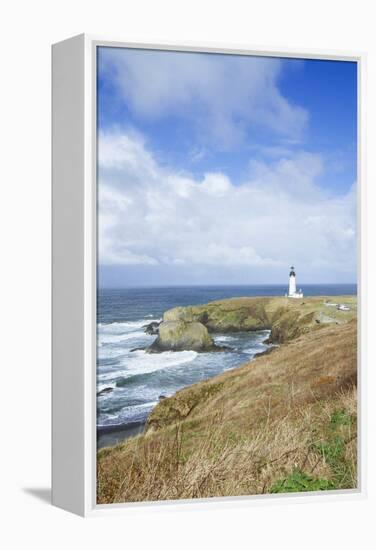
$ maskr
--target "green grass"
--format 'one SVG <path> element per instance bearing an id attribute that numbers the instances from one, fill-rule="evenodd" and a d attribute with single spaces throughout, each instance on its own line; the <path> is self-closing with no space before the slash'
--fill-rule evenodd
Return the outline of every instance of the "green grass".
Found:
<path id="1" fill-rule="evenodd" d="M 271 488 L 271 493 L 297 492 L 306 491 L 315 491 L 335 489 L 339 489 L 347 486 L 351 486 L 354 476 L 353 463 L 346 455 L 346 446 L 348 442 L 342 434 L 343 427 L 347 427 L 354 423 L 354 418 L 344 409 L 337 409 L 332 413 L 327 427 L 328 439 L 313 443 L 310 449 L 317 454 L 329 467 L 331 472 L 331 479 L 316 477 L 298 469 L 294 469 L 287 477 L 278 480 Z"/>
<path id="2" fill-rule="evenodd" d="M 342 425 L 350 425 L 352 421 L 352 418 L 345 409 L 340 409 L 342 410 L 337 410 L 332 413 L 330 420 L 331 427 L 334 428 L 338 427 Z"/>
<path id="3" fill-rule="evenodd" d="M 335 488 L 333 482 L 327 479 L 321 478 L 316 478 L 311 476 L 306 473 L 296 469 L 289 476 L 284 479 L 278 480 L 271 488 L 270 493 L 280 493 L 299 492 L 312 491 L 329 490 Z"/>
<path id="4" fill-rule="evenodd" d="M 320 442 L 316 446 L 316 451 L 318 455 L 322 457 L 324 461 L 328 464 L 333 474 L 333 478 L 334 488 L 340 488 L 344 486 L 348 486 L 353 478 L 353 470 L 352 466 L 346 457 L 346 440 L 341 436 L 337 435 L 329 441 Z"/>

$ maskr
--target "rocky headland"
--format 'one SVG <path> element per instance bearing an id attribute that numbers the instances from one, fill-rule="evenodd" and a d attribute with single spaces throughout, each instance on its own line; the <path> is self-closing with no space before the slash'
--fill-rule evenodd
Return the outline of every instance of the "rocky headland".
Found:
<path id="1" fill-rule="evenodd" d="M 175 308 L 165 312 L 155 340 L 169 349 L 206 349 L 213 345 L 212 334 L 239 331 L 270 330 L 270 342 L 278 344 L 271 352 L 259 356 L 239 367 L 181 390 L 172 396 L 161 399 L 150 415 L 143 433 L 114 447 L 101 449 L 98 454 L 98 503 L 170 499 L 353 488 L 357 482 L 356 428 L 357 424 L 357 302 L 355 296 L 320 297 L 298 300 L 282 298 L 237 298 L 196 306 Z M 347 304 L 347 310 L 336 309 L 335 303 Z"/>
<path id="2" fill-rule="evenodd" d="M 198 351 L 217 351 L 223 349 L 215 345 L 211 334 L 221 333 L 244 332 L 270 330 L 269 343 L 280 344 L 313 330 L 319 329 L 328 324 L 340 324 L 356 316 L 356 303 L 349 298 L 341 297 L 337 301 L 350 303 L 350 310 L 345 312 L 326 304 L 331 304 L 333 299 L 320 297 L 309 297 L 302 300 L 290 299 L 283 297 L 246 297 L 217 301 L 202 305 L 182 307 L 176 307 L 165 312 L 161 324 L 153 322 L 145 328 L 146 332 L 157 335 L 156 339 L 149 349 L 150 352 L 191 350 Z"/>

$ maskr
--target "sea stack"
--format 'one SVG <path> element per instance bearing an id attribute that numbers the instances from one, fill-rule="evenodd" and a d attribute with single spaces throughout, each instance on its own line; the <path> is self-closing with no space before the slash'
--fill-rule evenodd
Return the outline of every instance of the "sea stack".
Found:
<path id="1" fill-rule="evenodd" d="M 289 291 L 287 297 L 292 298 L 303 298 L 303 293 L 301 289 L 297 293 L 296 286 L 296 275 L 294 266 L 291 266 L 290 270 L 289 279 Z"/>

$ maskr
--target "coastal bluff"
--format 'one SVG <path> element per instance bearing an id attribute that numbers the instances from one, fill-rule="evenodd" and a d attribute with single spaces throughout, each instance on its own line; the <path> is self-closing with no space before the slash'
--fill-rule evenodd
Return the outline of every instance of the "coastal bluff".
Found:
<path id="1" fill-rule="evenodd" d="M 103 503 L 163 500 L 355 488 L 357 481 L 357 304 L 356 296 L 326 297 L 320 296 L 291 301 L 283 298 L 238 298 L 185 308 L 175 308 L 166 312 L 163 322 L 201 323 L 211 333 L 218 331 L 267 328 L 281 345 L 274 347 L 272 352 L 255 358 L 238 367 L 189 386 L 161 400 L 150 414 L 143 433 L 114 446 L 99 450 L 97 457 L 98 502 Z M 337 303 L 347 305 L 346 309 L 337 309 Z"/>
<path id="2" fill-rule="evenodd" d="M 243 332 L 266 330 L 270 330 L 269 343 L 280 344 L 329 324 L 341 324 L 356 317 L 356 298 L 352 296 L 331 297 L 327 296 L 317 296 L 296 300 L 283 297 L 250 297 L 234 298 L 216 301 L 201 305 L 171 308 L 164 313 L 162 322 L 159 326 L 158 337 L 148 350 L 152 352 L 175 350 L 216 351 L 221 349 L 215 346 L 211 334 L 220 333 Z M 341 303 L 347 305 L 348 311 L 337 310 L 336 303 Z"/>

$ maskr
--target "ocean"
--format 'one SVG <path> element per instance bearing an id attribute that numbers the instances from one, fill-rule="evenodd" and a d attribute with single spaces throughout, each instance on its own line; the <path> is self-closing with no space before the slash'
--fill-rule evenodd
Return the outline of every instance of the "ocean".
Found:
<path id="1" fill-rule="evenodd" d="M 144 328 L 149 322 L 161 320 L 164 311 L 173 307 L 200 304 L 219 299 L 246 296 L 282 296 L 288 291 L 286 285 L 254 285 L 250 286 L 208 286 L 108 289 L 99 289 L 97 299 L 97 442 L 99 448 L 108 445 L 112 445 L 141 430 L 148 416 L 160 398 L 170 396 L 180 389 L 238 366 L 253 358 L 255 354 L 267 349 L 265 342 L 270 331 L 260 331 L 251 333 L 215 334 L 214 339 L 217 344 L 229 346 L 231 351 L 223 353 L 197 353 L 193 351 L 171 352 L 148 354 L 141 350 L 131 351 L 137 348 L 144 348 L 151 344 L 156 337 L 145 333 Z M 330 284 L 324 285 L 301 285 L 306 296 L 322 295 L 327 296 L 356 294 L 356 284 Z"/>

